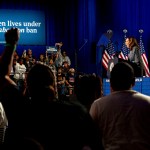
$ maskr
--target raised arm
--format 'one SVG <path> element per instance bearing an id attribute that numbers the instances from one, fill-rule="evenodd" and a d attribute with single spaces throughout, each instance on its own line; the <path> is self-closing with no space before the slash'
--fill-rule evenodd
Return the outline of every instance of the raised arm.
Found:
<path id="1" fill-rule="evenodd" d="M 10 74 L 13 61 L 13 56 L 15 49 L 16 51 L 16 46 L 20 36 L 19 31 L 17 28 L 12 28 L 8 30 L 7 31 L 5 34 L 5 39 L 6 43 L 5 48 L 1 56 L 0 61 L 0 77 L 2 77 L 2 78 L 6 76 L 10 76 L 8 75 Z"/>

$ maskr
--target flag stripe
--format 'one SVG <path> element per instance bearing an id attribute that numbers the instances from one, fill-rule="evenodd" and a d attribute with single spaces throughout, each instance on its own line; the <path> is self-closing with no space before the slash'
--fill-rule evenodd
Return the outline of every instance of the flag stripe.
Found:
<path id="1" fill-rule="evenodd" d="M 125 60 L 126 59 L 122 51 L 121 52 L 118 57 Z"/>
<path id="2" fill-rule="evenodd" d="M 144 65 L 145 75 L 146 77 L 150 77 L 150 74 L 148 61 L 146 55 L 146 54 L 143 43 L 142 39 L 142 35 L 140 35 L 140 41 L 139 45 L 142 59 Z"/>
<path id="3" fill-rule="evenodd" d="M 108 63 L 109 59 L 111 59 L 108 53 L 107 54 L 107 50 L 105 50 L 102 58 L 102 63 L 105 69 L 107 70 L 108 68 Z"/>
<path id="4" fill-rule="evenodd" d="M 102 64 L 107 71 L 108 69 L 108 64 L 109 60 L 115 58 L 113 56 L 115 53 L 113 44 L 110 39 L 109 42 L 106 48 L 103 53 L 102 60 Z"/>
<path id="5" fill-rule="evenodd" d="M 128 60 L 128 56 L 129 50 L 126 46 L 125 42 L 126 40 L 126 33 L 124 36 L 124 40 L 122 45 L 121 52 L 119 55 L 119 58 L 121 58 L 125 60 Z"/>
<path id="6" fill-rule="evenodd" d="M 142 54 L 142 58 L 144 66 L 145 74 L 148 78 L 150 75 L 149 69 L 148 66 L 148 62 L 146 57 L 145 54 Z"/>

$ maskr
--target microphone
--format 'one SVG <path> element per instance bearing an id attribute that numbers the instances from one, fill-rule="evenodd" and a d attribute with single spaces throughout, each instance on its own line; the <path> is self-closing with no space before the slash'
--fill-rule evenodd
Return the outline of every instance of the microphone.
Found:
<path id="1" fill-rule="evenodd" d="M 79 49 L 78 51 L 79 51 L 85 46 L 88 41 L 88 39 L 84 39 L 84 43 L 83 44 Z"/>

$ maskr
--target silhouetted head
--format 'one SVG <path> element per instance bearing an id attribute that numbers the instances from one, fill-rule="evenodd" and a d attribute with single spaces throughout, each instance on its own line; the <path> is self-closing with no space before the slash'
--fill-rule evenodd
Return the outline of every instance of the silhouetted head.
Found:
<path id="1" fill-rule="evenodd" d="M 112 69 L 110 77 L 110 84 L 113 91 L 126 90 L 127 90 L 131 89 L 132 85 L 133 87 L 135 83 L 135 78 L 134 71 L 131 65 L 130 65 L 126 62 L 120 62 L 116 64 Z"/>
<path id="2" fill-rule="evenodd" d="M 77 98 L 81 103 L 82 104 L 88 108 L 86 109 L 89 109 L 94 100 L 95 100 L 101 97 L 103 93 L 102 92 L 102 81 L 100 77 L 92 74 L 86 74 L 84 75 L 80 75 L 75 78 L 75 88 L 74 86 L 76 97 L 77 95 Z"/>
<path id="3" fill-rule="evenodd" d="M 33 97 L 44 97 L 53 99 L 55 96 L 55 91 L 54 93 L 55 86 L 55 82 L 54 82 L 55 80 L 54 75 L 50 68 L 48 66 L 41 64 L 36 64 L 36 65 L 32 67 L 27 76 L 27 88 L 30 96 Z"/>

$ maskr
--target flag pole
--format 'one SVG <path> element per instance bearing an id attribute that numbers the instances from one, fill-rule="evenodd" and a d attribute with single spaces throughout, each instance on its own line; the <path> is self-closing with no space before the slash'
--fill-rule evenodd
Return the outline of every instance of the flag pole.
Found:
<path id="1" fill-rule="evenodd" d="M 139 45 L 142 59 L 144 67 L 145 72 L 145 76 L 148 77 L 150 77 L 150 74 L 148 61 L 146 55 L 146 54 L 143 43 L 142 36 L 142 35 L 144 31 L 145 30 L 141 29 L 139 30 L 140 36 L 140 40 Z"/>

